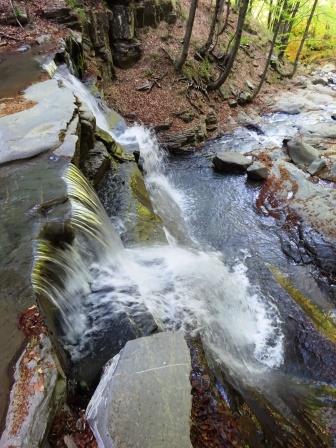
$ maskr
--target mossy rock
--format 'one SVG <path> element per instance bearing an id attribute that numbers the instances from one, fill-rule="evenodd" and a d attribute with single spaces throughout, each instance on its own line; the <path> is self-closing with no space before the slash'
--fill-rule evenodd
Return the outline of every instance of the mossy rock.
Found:
<path id="1" fill-rule="evenodd" d="M 136 165 L 135 165 L 131 173 L 130 180 L 130 184 L 132 195 L 135 200 L 135 206 L 137 218 L 134 228 L 137 240 L 142 242 L 147 241 L 153 241 L 153 239 L 161 241 L 165 241 L 165 238 L 161 218 L 154 212 L 151 201 L 146 188 L 142 174 Z"/>
<path id="2" fill-rule="evenodd" d="M 98 127 L 97 127 L 95 132 L 95 136 L 97 140 L 103 142 L 106 147 L 109 153 L 119 159 L 124 160 L 128 159 L 124 153 L 123 149 L 113 138 L 109 133 Z"/>

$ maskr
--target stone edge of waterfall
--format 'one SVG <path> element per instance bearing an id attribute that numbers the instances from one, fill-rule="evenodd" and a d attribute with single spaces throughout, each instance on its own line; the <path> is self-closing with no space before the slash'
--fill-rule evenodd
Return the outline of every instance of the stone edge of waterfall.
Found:
<path id="1" fill-rule="evenodd" d="M 190 448 L 191 385 L 189 379 L 191 368 L 191 362 L 189 349 L 182 333 L 159 333 L 152 336 L 140 338 L 127 342 L 121 351 L 106 368 L 104 373 L 87 409 L 87 417 L 96 437 L 99 448 L 113 448 L 117 440 L 117 446 L 141 447 L 150 446 Z M 137 428 L 142 428 L 140 433 Z"/>

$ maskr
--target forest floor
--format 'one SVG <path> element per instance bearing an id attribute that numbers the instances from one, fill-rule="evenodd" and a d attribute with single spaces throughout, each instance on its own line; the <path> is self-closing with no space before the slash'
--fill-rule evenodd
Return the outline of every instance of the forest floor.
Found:
<path id="1" fill-rule="evenodd" d="M 116 79 L 104 89 L 105 96 L 109 105 L 130 121 L 139 121 L 147 125 L 156 125 L 167 124 L 171 133 L 181 132 L 199 126 L 209 112 L 215 112 L 218 122 L 218 129 L 207 137 L 214 137 L 237 126 L 236 118 L 242 109 L 235 101 L 239 94 L 250 91 L 257 86 L 267 57 L 270 36 L 255 19 L 250 18 L 245 27 L 241 45 L 231 75 L 219 91 L 205 93 L 204 87 L 208 81 L 217 77 L 219 72 L 213 57 L 199 61 L 193 56 L 206 40 L 213 11 L 206 0 L 200 0 L 195 20 L 188 59 L 180 75 L 175 72 L 172 60 L 177 57 L 181 48 L 189 5 L 188 0 L 180 0 L 180 14 L 175 24 L 160 23 L 158 28 L 145 28 L 138 31 L 138 38 L 141 42 L 143 57 L 134 66 L 125 70 L 116 68 Z M 0 39 L 0 51 L 4 52 L 17 49 L 25 45 L 36 46 L 39 36 L 51 35 L 50 48 L 71 31 L 64 25 L 57 24 L 45 18 L 43 13 L 50 7 L 66 5 L 64 0 L 34 0 L 29 2 L 20 2 L 28 14 L 29 22 L 22 28 L 17 24 L 1 26 Z M 269 94 L 287 88 L 286 83 L 276 71 L 271 69 L 261 92 L 253 103 L 243 108 L 248 114 L 250 110 L 260 113 L 267 112 Z M 220 36 L 214 53 L 218 56 L 224 52 L 228 43 L 234 32 L 237 16 L 233 11 L 229 18 L 227 31 Z M 0 0 L 0 16 L 10 13 L 10 1 Z M 102 1 L 85 0 L 85 4 L 91 8 L 102 9 Z M 153 86 L 149 91 L 141 90 L 147 83 Z"/>
<path id="2" fill-rule="evenodd" d="M 215 111 L 219 125 L 215 135 L 228 131 L 237 126 L 236 118 L 242 108 L 233 101 L 240 93 L 249 92 L 258 85 L 267 57 L 269 42 L 269 36 L 259 23 L 251 18 L 245 28 L 239 51 L 230 76 L 220 90 L 205 95 L 202 90 L 210 79 L 215 79 L 219 72 L 213 56 L 199 62 L 194 56 L 197 51 L 206 41 L 213 11 L 206 0 L 199 0 L 188 57 L 181 75 L 175 72 L 172 60 L 178 57 L 183 39 L 185 26 L 184 17 L 188 15 L 189 0 L 181 0 L 182 16 L 172 26 L 162 21 L 157 29 L 147 28 L 140 30 L 139 39 L 142 45 L 143 57 L 135 66 L 126 70 L 116 68 L 117 79 L 105 91 L 109 105 L 126 117 L 150 125 L 170 123 L 170 132 L 180 132 L 197 126 L 210 111 Z M 262 114 L 268 110 L 268 102 L 265 95 L 287 88 L 286 81 L 276 71 L 271 69 L 261 92 L 254 102 L 243 109 L 248 113 L 250 109 Z M 214 53 L 218 56 L 224 52 L 236 26 L 237 14 L 232 12 L 229 19 L 227 32 L 220 36 Z M 153 85 L 150 91 L 140 90 L 148 83 Z M 288 71 L 287 67 L 283 67 L 284 72 Z"/>

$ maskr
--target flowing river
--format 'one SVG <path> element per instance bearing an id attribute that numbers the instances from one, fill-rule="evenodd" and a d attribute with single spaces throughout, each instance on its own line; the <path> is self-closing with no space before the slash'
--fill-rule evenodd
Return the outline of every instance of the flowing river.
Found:
<path id="1" fill-rule="evenodd" d="M 326 312 L 333 311 L 333 303 L 316 282 L 309 267 L 295 265 L 281 250 L 281 233 L 275 219 L 259 214 L 255 206 L 259 185 L 247 182 L 244 176 L 216 174 L 211 167 L 211 158 L 218 149 L 240 148 L 244 151 L 282 144 L 282 139 L 296 134 L 298 123 L 307 122 L 307 116 L 278 114 L 266 116 L 261 120 L 262 134 L 242 128 L 214 142 L 210 142 L 200 151 L 177 157 L 165 155 L 150 131 L 141 126 L 111 130 L 102 107 L 83 85 L 69 73 L 59 72 L 55 76 L 87 105 L 95 115 L 98 126 L 108 132 L 129 152 L 139 149 L 145 180 L 155 211 L 162 219 L 167 242 L 142 245 L 133 242 L 125 247 L 118 234 L 123 225 L 110 207 L 112 195 L 107 182 L 97 191 L 106 209 L 112 211 L 109 218 L 97 197 L 74 167 L 64 175 L 74 212 L 74 223 L 86 236 L 86 240 L 62 260 L 67 279 L 61 291 L 49 284 L 44 287 L 62 312 L 65 338 L 73 358 L 82 356 L 88 348 L 92 332 L 103 330 L 111 304 L 119 310 L 132 304 L 145 305 L 165 330 L 178 330 L 193 334 L 199 333 L 210 356 L 222 372 L 224 382 L 240 394 L 254 412 L 274 446 L 303 447 L 331 446 L 333 427 L 335 346 L 318 332 L 304 312 L 274 279 L 269 267 L 276 267 L 289 276 L 295 287 L 311 297 Z M 331 112 L 328 108 L 320 113 L 319 120 Z M 94 254 L 84 259 L 83 253 Z"/>

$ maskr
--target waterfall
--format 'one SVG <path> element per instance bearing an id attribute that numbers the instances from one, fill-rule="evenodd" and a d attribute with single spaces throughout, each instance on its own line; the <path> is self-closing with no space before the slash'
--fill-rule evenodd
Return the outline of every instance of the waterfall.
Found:
<path id="1" fill-rule="evenodd" d="M 95 114 L 98 126 L 108 131 L 126 149 L 135 145 L 139 147 L 146 182 L 155 210 L 163 220 L 169 243 L 165 245 L 125 248 L 93 190 L 75 167 L 70 166 L 64 175 L 72 211 L 71 224 L 76 232 L 74 243 L 52 252 L 47 241 L 42 239 L 37 243 L 33 279 L 35 291 L 46 295 L 53 304 L 60 309 L 64 339 L 73 358 L 80 357 L 88 348 L 91 335 L 105 326 L 109 313 L 105 310 L 122 310 L 130 306 L 145 306 L 153 315 L 163 329 L 190 332 L 200 332 L 204 342 L 219 362 L 223 363 L 232 371 L 238 371 L 250 383 L 257 374 L 280 366 L 283 359 L 283 335 L 277 310 L 250 285 L 244 264 L 237 262 L 234 267 L 227 267 L 220 253 L 203 249 L 188 232 L 188 222 L 185 206 L 189 199 L 175 187 L 167 172 L 164 154 L 150 131 L 141 126 L 131 127 L 116 135 L 115 131 L 110 129 L 103 110 L 85 87 L 73 75 L 57 73 L 56 77 L 75 93 Z"/>

